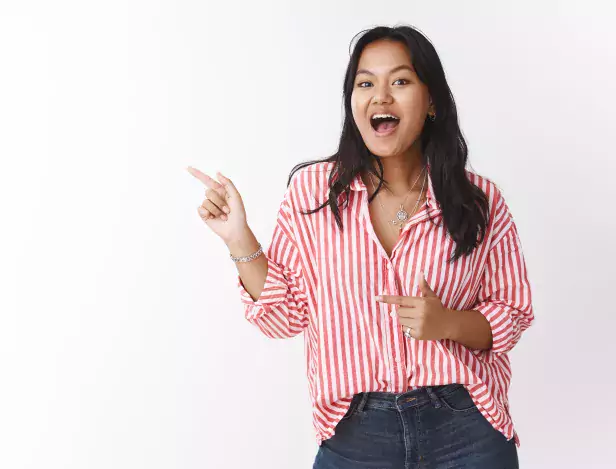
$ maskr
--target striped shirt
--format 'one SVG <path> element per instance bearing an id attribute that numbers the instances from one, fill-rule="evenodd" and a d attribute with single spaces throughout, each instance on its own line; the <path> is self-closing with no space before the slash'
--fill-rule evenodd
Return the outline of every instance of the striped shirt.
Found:
<path id="1" fill-rule="evenodd" d="M 303 168 L 295 173 L 280 205 L 271 242 L 263 251 L 268 260 L 268 272 L 260 298 L 255 302 L 245 289 L 238 274 L 237 283 L 246 319 L 270 338 L 288 338 L 304 332 L 306 366 L 317 445 L 334 435 L 336 425 L 349 409 L 354 393 L 374 391 L 402 393 L 421 387 L 460 383 L 465 386 L 482 415 L 508 439 L 514 438 L 518 448 L 520 443 L 509 412 L 508 395 L 511 373 L 508 354 L 534 319 L 529 281 L 516 225 L 501 192 L 493 182 L 467 170 L 468 179 L 483 190 L 489 198 L 490 214 L 485 239 L 472 253 L 451 263 L 447 261 L 456 247 L 443 225 L 440 206 L 434 196 L 429 176 L 425 202 L 404 226 L 390 258 L 375 234 L 368 210 L 368 191 L 359 174 L 351 183 L 348 204 L 340 207 L 344 230 L 340 231 L 329 206 L 311 215 L 297 213 L 311 209 L 326 200 L 329 192 L 328 177 L 334 162 L 320 162 Z M 451 340 L 420 340 L 406 338 L 396 314 L 389 314 L 395 306 L 375 301 L 376 295 L 422 296 L 414 280 L 418 271 L 424 272 L 428 283 L 446 307 L 456 310 L 477 310 L 485 316 L 491 327 L 494 345 L 488 350 L 474 350 Z"/>

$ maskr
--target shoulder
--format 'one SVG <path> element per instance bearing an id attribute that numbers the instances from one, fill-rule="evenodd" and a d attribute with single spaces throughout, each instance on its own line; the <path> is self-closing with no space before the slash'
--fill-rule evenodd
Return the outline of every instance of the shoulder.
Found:
<path id="1" fill-rule="evenodd" d="M 320 206 L 327 197 L 329 185 L 328 182 L 329 176 L 334 165 L 334 162 L 318 162 L 302 167 L 294 172 L 292 176 L 285 196 L 294 207 L 304 210 L 314 208 L 316 202 Z"/>
<path id="2" fill-rule="evenodd" d="M 491 179 L 476 173 L 467 169 L 466 171 L 469 181 L 481 189 L 486 194 L 489 204 L 491 212 L 504 203 L 504 197 L 501 188 Z"/>
<path id="3" fill-rule="evenodd" d="M 504 236 L 512 230 L 516 231 L 515 221 L 510 211 L 502 190 L 494 181 L 471 171 L 467 170 L 467 174 L 470 181 L 482 190 L 487 196 L 489 207 L 488 236 L 491 245 L 498 243 Z"/>

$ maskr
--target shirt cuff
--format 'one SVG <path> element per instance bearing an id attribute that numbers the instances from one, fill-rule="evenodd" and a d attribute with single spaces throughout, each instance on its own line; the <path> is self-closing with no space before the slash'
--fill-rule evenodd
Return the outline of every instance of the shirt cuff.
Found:
<path id="1" fill-rule="evenodd" d="M 262 310 L 266 311 L 273 305 L 280 303 L 286 299 L 288 289 L 288 285 L 283 273 L 283 268 L 267 257 L 268 263 L 268 270 L 263 289 L 259 298 L 255 301 L 244 287 L 239 274 L 237 277 L 237 286 L 239 290 L 242 303 L 249 307 L 257 307 L 256 310 Z"/>
<path id="2" fill-rule="evenodd" d="M 489 302 L 482 302 L 471 309 L 481 312 L 489 322 L 492 334 L 492 347 L 487 350 L 472 350 L 474 354 L 485 359 L 487 361 L 491 361 L 500 354 L 507 353 L 514 346 L 514 325 L 512 317 L 512 312 L 509 307 Z"/>

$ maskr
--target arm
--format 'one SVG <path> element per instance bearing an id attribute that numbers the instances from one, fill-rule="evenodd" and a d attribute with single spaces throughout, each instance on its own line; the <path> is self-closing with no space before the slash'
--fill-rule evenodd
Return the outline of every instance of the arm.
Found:
<path id="1" fill-rule="evenodd" d="M 446 337 L 471 349 L 484 350 L 492 348 L 492 330 L 489 322 L 481 312 L 474 310 L 453 310 L 449 309 L 449 318 L 447 321 L 449 328 L 449 332 Z"/>
<path id="2" fill-rule="evenodd" d="M 261 255 L 251 261 L 247 262 L 235 262 L 242 288 L 240 292 L 248 294 L 255 302 L 260 296 L 267 278 L 268 270 L 268 263 L 266 255 Z M 238 257 L 247 256 L 257 251 L 259 243 L 251 229 L 247 226 L 244 232 L 239 235 L 237 239 L 226 243 L 231 254 Z"/>
<path id="3" fill-rule="evenodd" d="M 515 223 L 502 196 L 499 192 L 496 197 L 493 226 L 494 232 L 481 279 L 477 298 L 472 310 L 458 311 L 451 315 L 452 320 L 451 339 L 470 348 L 472 352 L 487 361 L 491 361 L 508 352 L 517 344 L 523 331 L 530 327 L 534 319 L 530 286 L 521 244 Z"/>
<path id="4" fill-rule="evenodd" d="M 288 190 L 279 208 L 276 225 L 269 245 L 258 258 L 246 263 L 236 263 L 239 275 L 237 284 L 247 320 L 256 326 L 267 336 L 273 338 L 288 338 L 299 334 L 308 325 L 308 303 L 300 256 L 293 232 L 294 215 L 290 200 L 290 194 Z M 238 240 L 227 245 L 234 256 L 244 256 L 256 251 L 258 244 L 252 232 L 248 230 Z"/>

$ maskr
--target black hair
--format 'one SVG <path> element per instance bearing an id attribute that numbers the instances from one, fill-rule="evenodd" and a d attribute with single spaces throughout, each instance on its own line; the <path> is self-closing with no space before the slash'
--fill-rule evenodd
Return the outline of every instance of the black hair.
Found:
<path id="1" fill-rule="evenodd" d="M 328 158 L 300 163 L 292 169 L 287 183 L 288 187 L 295 172 L 302 168 L 317 163 L 334 162 L 328 181 L 330 191 L 328 200 L 315 209 L 301 213 L 305 215 L 315 213 L 329 204 L 340 230 L 343 226 L 338 206 L 339 196 L 344 193 L 347 203 L 350 190 L 350 184 L 357 174 L 366 171 L 375 175 L 379 180 L 378 188 L 369 200 L 370 203 L 380 190 L 383 183 L 381 158 L 369 151 L 363 140 L 352 115 L 351 98 L 360 55 L 367 44 L 383 39 L 401 42 L 410 52 L 410 59 L 418 77 L 428 88 L 436 114 L 435 120 L 426 119 L 421 134 L 422 164 L 430 164 L 430 174 L 435 196 L 442 210 L 442 221 L 456 246 L 450 262 L 471 253 L 484 238 L 488 221 L 489 208 L 487 195 L 468 179 L 466 168 L 468 151 L 466 142 L 460 130 L 455 102 L 446 80 L 442 64 L 432 43 L 416 28 L 406 25 L 399 25 L 394 27 L 380 26 L 365 31 L 358 40 L 350 56 L 344 79 L 343 91 L 344 105 L 344 120 L 337 152 Z M 373 169 L 373 159 L 377 162 L 381 175 Z"/>

